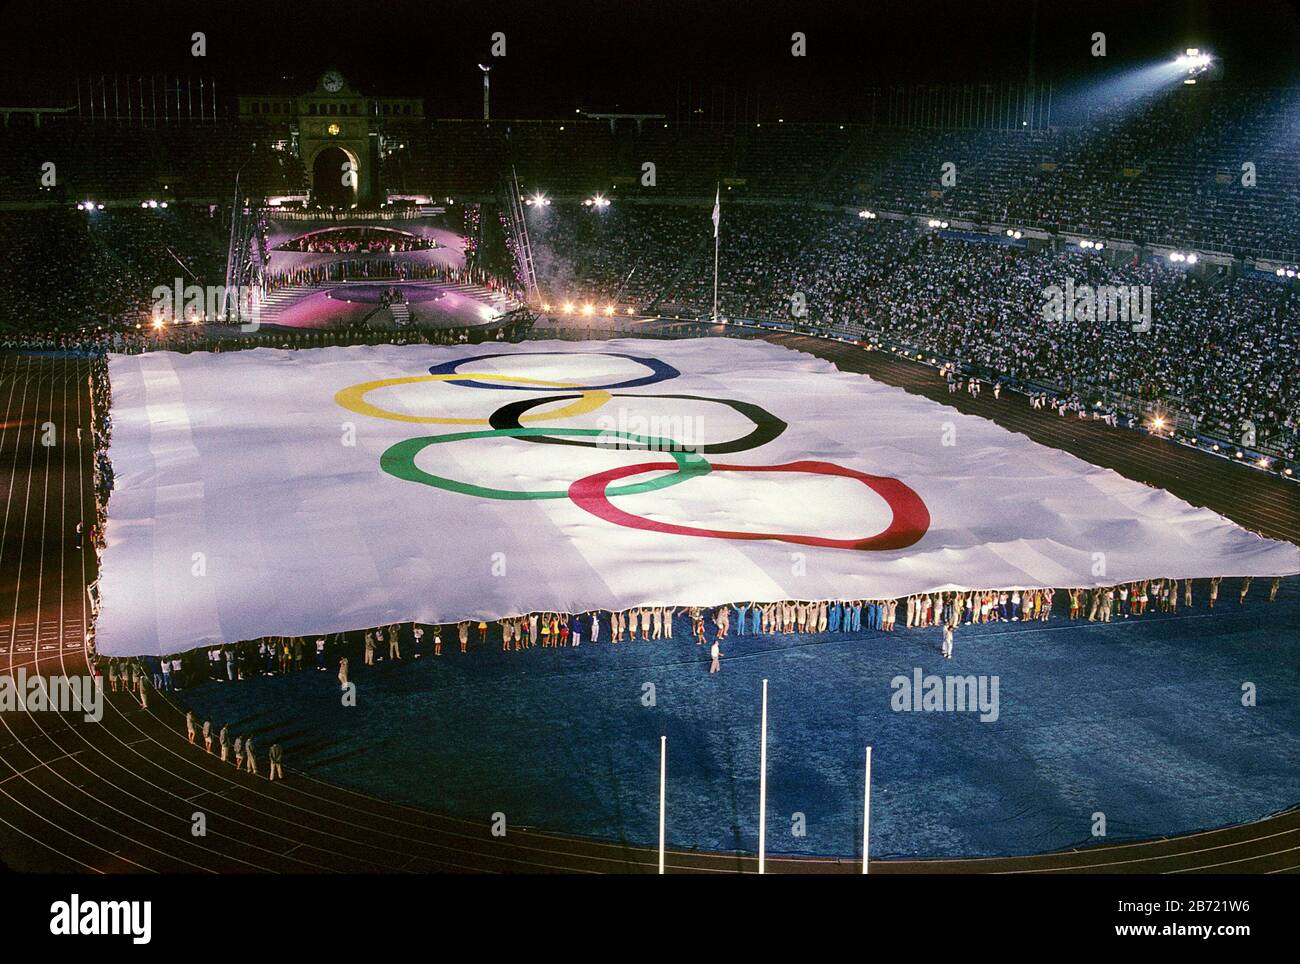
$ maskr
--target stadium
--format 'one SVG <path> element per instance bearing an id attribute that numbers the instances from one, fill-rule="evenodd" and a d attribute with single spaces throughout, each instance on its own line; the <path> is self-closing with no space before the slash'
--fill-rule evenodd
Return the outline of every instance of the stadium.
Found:
<path id="1" fill-rule="evenodd" d="M 142 6 L 134 39 L 122 13 L 91 12 L 82 31 L 16 30 L 7 44 L 23 69 L 0 98 L 0 498 L 0 862 L 22 875 L 335 874 L 1287 874 L 1300 870 L 1300 695 L 1294 661 L 1300 602 L 1300 84 L 1294 74 L 1300 22 L 1284 4 L 1252 3 L 1249 26 L 1224 4 L 1162 3 L 1157 17 L 1102 3 L 1094 19 L 1055 3 L 919 4 L 978 42 L 936 72 L 916 54 L 926 34 L 915 18 L 873 11 L 894 48 L 866 67 L 838 33 L 862 21 L 841 11 L 749 17 L 759 43 L 704 27 L 675 60 L 659 19 L 603 12 L 617 43 L 566 55 L 562 31 L 508 10 L 468 12 L 436 39 L 390 33 L 412 10 L 400 3 L 345 42 L 284 3 L 200 16 Z M 116 45 L 97 61 L 74 34 L 102 29 Z"/>

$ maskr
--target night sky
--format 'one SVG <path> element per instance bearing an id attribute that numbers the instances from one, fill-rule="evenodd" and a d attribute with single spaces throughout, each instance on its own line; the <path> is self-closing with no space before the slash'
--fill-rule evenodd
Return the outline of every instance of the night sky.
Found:
<path id="1" fill-rule="evenodd" d="M 494 117 L 560 117 L 582 109 L 680 114 L 688 104 L 728 105 L 728 113 L 800 120 L 854 120 L 862 115 L 866 89 L 894 84 L 1022 82 L 1033 64 L 1037 79 L 1068 86 L 1169 57 L 1186 45 L 1210 48 L 1224 61 L 1224 83 L 1255 85 L 1295 84 L 1300 57 L 1300 16 L 1287 0 L 1002 0 L 916 0 L 786 3 L 691 0 L 504 2 L 458 0 L 292 3 L 286 0 L 179 2 L 20 0 L 0 4 L 0 104 L 50 106 L 76 104 L 76 76 L 178 72 L 214 78 L 224 93 L 305 92 L 327 67 L 337 67 L 364 93 L 424 96 L 431 116 L 473 117 L 481 110 L 481 82 L 475 63 L 488 60 L 491 33 L 506 33 L 507 57 L 493 60 Z M 207 33 L 208 55 L 201 61 L 190 56 L 190 34 L 198 29 Z M 1106 32 L 1108 57 L 1094 59 L 1089 52 L 1094 31 Z M 790 56 L 791 32 L 807 34 L 808 56 Z"/>

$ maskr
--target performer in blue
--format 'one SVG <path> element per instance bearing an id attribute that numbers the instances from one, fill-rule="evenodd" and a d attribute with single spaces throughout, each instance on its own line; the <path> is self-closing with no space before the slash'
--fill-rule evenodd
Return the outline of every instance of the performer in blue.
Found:
<path id="1" fill-rule="evenodd" d="M 869 609 L 869 618 L 868 625 L 871 630 L 880 630 L 882 627 L 882 613 L 880 604 L 874 601 L 868 603 Z"/>
<path id="2" fill-rule="evenodd" d="M 746 619 L 748 611 L 748 605 L 744 603 L 736 603 L 734 608 L 737 610 L 736 629 L 736 635 L 742 635 L 746 634 Z"/>
<path id="3" fill-rule="evenodd" d="M 861 630 L 861 615 L 862 605 L 860 600 L 855 600 L 853 604 L 853 611 L 852 628 L 855 632 Z"/>
<path id="4" fill-rule="evenodd" d="M 762 621 L 762 611 L 759 605 L 755 602 L 751 602 L 751 624 L 752 634 L 758 635 L 761 631 Z"/>
<path id="5" fill-rule="evenodd" d="M 841 605 L 839 601 L 833 601 L 829 607 L 828 618 L 828 630 L 833 632 L 840 630 L 841 614 Z"/>

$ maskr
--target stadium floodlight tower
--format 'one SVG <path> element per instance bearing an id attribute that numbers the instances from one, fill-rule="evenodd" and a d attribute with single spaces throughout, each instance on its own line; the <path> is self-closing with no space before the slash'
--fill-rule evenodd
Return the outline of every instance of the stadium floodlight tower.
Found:
<path id="1" fill-rule="evenodd" d="M 1183 76 L 1183 84 L 1192 85 L 1196 83 L 1198 79 L 1207 74 L 1216 66 L 1216 61 L 1210 52 L 1197 47 L 1188 47 L 1177 56 L 1174 63 Z"/>
<path id="2" fill-rule="evenodd" d="M 489 103 L 489 94 L 490 90 L 489 77 L 491 66 L 485 65 L 479 62 L 478 66 L 483 76 L 483 120 L 487 122 L 490 118 Z"/>

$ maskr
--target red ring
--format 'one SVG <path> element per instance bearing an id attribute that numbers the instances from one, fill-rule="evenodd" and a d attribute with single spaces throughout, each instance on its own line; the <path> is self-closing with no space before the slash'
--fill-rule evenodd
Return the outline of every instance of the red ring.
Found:
<path id="1" fill-rule="evenodd" d="M 571 484 L 568 495 L 576 505 L 604 520 L 630 528 L 681 535 L 741 540 L 773 540 L 820 547 L 880 551 L 908 548 L 918 542 L 929 529 L 930 515 L 924 502 L 916 492 L 898 479 L 867 474 L 831 463 L 807 460 L 778 465 L 757 466 L 728 464 L 712 464 L 712 471 L 808 473 L 857 479 L 880 495 L 892 509 L 891 525 L 877 535 L 862 539 L 835 539 L 813 536 L 706 529 L 660 522 L 633 515 L 613 505 L 605 495 L 608 484 L 625 477 L 660 470 L 678 470 L 675 463 L 643 463 L 620 467 L 585 477 Z"/>

